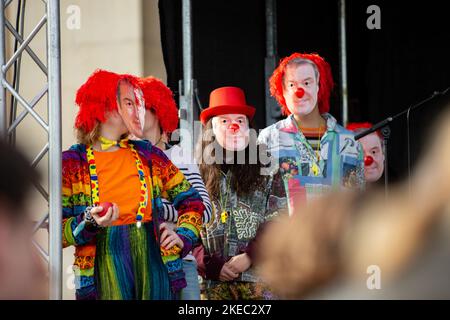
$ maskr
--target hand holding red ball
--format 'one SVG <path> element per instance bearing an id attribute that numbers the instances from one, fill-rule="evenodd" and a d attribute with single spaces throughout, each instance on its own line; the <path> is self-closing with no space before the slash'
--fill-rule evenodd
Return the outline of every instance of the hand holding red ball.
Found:
<path id="1" fill-rule="evenodd" d="M 107 202 L 103 202 L 98 206 L 91 209 L 92 218 L 93 217 L 98 225 L 104 227 L 113 225 L 113 222 L 117 220 L 119 216 L 119 209 L 117 205 L 113 203 Z"/>
<path id="2" fill-rule="evenodd" d="M 109 208 L 113 207 L 113 204 L 110 202 L 102 202 L 101 204 L 100 202 L 100 207 L 104 208 L 103 209 L 102 211 L 98 213 L 99 217 L 101 217 L 105 216 Z"/>

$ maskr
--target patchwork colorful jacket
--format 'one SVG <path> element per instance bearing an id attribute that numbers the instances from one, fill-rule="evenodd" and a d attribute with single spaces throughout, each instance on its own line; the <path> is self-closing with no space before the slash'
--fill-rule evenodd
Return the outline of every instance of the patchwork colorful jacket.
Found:
<path id="1" fill-rule="evenodd" d="M 172 202 L 178 211 L 177 232 L 185 244 L 182 250 L 169 250 L 161 249 L 162 259 L 168 269 L 172 290 L 177 291 L 186 286 L 181 259 L 189 253 L 194 245 L 199 239 L 199 235 L 202 224 L 202 218 L 204 207 L 201 197 L 185 178 L 183 174 L 178 170 L 161 150 L 153 147 L 148 141 L 133 141 L 128 142 L 134 145 L 145 166 L 151 167 L 153 191 L 151 203 L 153 221 L 161 219 L 157 216 L 163 211 L 162 197 Z M 62 159 L 62 174 L 63 178 L 62 185 L 63 219 L 63 247 L 76 246 L 74 266 L 77 299 L 96 299 L 94 272 L 94 267 L 96 248 L 96 235 L 98 229 L 92 228 L 87 224 L 78 235 L 74 237 L 74 230 L 83 220 L 84 212 L 87 207 L 92 205 L 90 177 L 85 145 L 79 144 L 73 146 L 68 150 L 63 152 Z M 158 235 L 160 230 L 155 230 Z"/>
<path id="2" fill-rule="evenodd" d="M 364 189 L 365 184 L 364 173 L 363 150 L 361 144 L 354 140 L 354 133 L 337 124 L 336 119 L 329 114 L 321 114 L 327 120 L 327 130 L 321 139 L 320 157 L 318 157 L 297 125 L 297 123 L 292 115 L 262 130 L 259 135 L 258 142 L 267 144 L 268 149 L 277 165 L 283 180 L 288 200 L 289 213 L 292 214 L 301 209 L 302 205 L 310 199 L 333 189 L 346 188 Z"/>
<path id="3" fill-rule="evenodd" d="M 204 277 L 208 287 L 220 285 L 219 276 L 223 265 L 231 258 L 242 253 L 247 253 L 252 260 L 255 256 L 254 248 L 256 240 L 268 223 L 283 213 L 286 206 L 286 197 L 280 176 L 265 176 L 262 182 L 246 195 L 238 195 L 236 189 L 227 187 L 231 178 L 231 170 L 226 174 L 222 173 L 220 181 L 220 192 L 226 199 L 223 204 L 218 200 L 213 200 L 213 213 L 210 222 L 203 227 L 201 234 L 204 251 L 203 261 L 199 261 L 199 265 L 204 264 Z M 251 268 L 241 273 L 233 282 L 249 282 L 256 283 L 261 281 L 257 275 L 256 266 L 252 266 Z"/>

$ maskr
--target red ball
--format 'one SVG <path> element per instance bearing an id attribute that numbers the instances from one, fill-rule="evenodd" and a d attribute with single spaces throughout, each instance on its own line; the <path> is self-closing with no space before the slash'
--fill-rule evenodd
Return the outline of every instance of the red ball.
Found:
<path id="1" fill-rule="evenodd" d="M 100 205 L 103 209 L 98 215 L 101 217 L 103 217 L 107 212 L 109 208 L 113 207 L 113 204 L 109 202 L 104 202 L 100 203 Z"/>

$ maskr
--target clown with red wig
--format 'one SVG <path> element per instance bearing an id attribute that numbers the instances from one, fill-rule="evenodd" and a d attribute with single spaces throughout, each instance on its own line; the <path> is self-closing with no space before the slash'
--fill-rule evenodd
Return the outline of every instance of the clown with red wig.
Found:
<path id="1" fill-rule="evenodd" d="M 187 255 L 198 240 L 204 207 L 199 193 L 191 186 L 182 173 L 167 157 L 163 152 L 146 141 L 128 140 L 129 135 L 142 136 L 144 129 L 145 103 L 138 79 L 130 75 L 122 75 L 98 69 L 78 90 L 76 100 L 79 110 L 75 124 L 79 143 L 62 153 L 63 247 L 75 246 L 75 256 L 74 267 L 77 299 L 125 300 L 170 299 L 177 298 L 179 289 L 186 286 L 182 265 L 182 258 Z M 178 209 L 177 230 L 160 230 L 159 217 L 162 210 L 162 198 L 167 198 Z"/>
<path id="2" fill-rule="evenodd" d="M 384 170 L 384 165 L 385 157 L 383 149 L 383 144 L 384 140 L 381 132 L 378 130 L 363 137 L 359 140 L 362 145 L 364 152 L 365 178 L 367 183 L 374 183 L 378 181 L 382 177 Z M 364 122 L 362 123 L 350 123 L 347 125 L 347 129 L 352 131 L 357 134 L 371 128 L 372 124 L 368 122 Z"/>
<path id="3" fill-rule="evenodd" d="M 191 150 L 185 150 L 179 145 L 171 145 L 168 143 L 170 134 L 177 129 L 179 120 L 178 115 L 178 109 L 174 100 L 172 91 L 159 79 L 152 77 L 140 79 L 139 84 L 144 96 L 146 112 L 145 115 L 145 123 L 143 131 L 143 138 L 148 140 L 155 146 L 163 150 L 167 156 L 181 171 L 189 182 L 199 193 L 205 206 L 203 217 L 203 223 L 208 224 L 211 218 L 212 208 L 210 199 L 204 183 L 200 175 L 198 166 L 192 156 Z M 180 298 L 183 300 L 200 300 L 200 290 L 198 278 L 197 265 L 195 258 L 191 251 L 183 260 L 183 270 L 185 274 L 187 286 L 181 290 Z M 162 218 L 166 221 L 161 224 L 162 229 L 175 229 L 179 214 L 175 206 L 166 199 L 162 198 L 163 205 Z"/>
<path id="4" fill-rule="evenodd" d="M 278 162 L 278 167 L 283 178 L 284 185 L 288 198 L 289 214 L 294 214 L 307 200 L 330 190 L 344 187 L 360 189 L 364 187 L 364 173 L 363 152 L 360 144 L 354 140 L 354 134 L 337 124 L 336 119 L 328 113 L 330 106 L 330 97 L 334 84 L 330 66 L 319 54 L 305 54 L 295 53 L 283 59 L 273 73 L 270 79 L 270 90 L 272 95 L 281 107 L 282 113 L 288 117 L 262 130 L 259 137 L 259 142 L 267 144 L 274 160 Z"/>

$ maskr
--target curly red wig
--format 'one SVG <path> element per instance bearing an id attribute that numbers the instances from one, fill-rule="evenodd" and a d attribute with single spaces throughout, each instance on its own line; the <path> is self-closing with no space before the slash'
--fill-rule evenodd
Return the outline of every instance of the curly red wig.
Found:
<path id="1" fill-rule="evenodd" d="M 174 100 L 172 91 L 164 83 L 158 79 L 153 77 L 139 79 L 139 84 L 144 96 L 146 108 L 154 110 L 159 121 L 162 131 L 170 133 L 177 129 L 179 119 L 178 114 L 178 109 Z"/>
<path id="2" fill-rule="evenodd" d="M 369 122 L 362 122 L 360 123 L 351 123 L 347 124 L 346 128 L 351 131 L 358 133 L 367 130 L 365 129 L 370 129 L 373 125 Z M 379 129 L 376 132 L 380 139 L 383 139 L 383 137 Z"/>
<path id="3" fill-rule="evenodd" d="M 76 117 L 75 124 L 75 128 L 80 129 L 87 133 L 92 131 L 97 122 L 106 122 L 106 113 L 110 111 L 117 110 L 117 90 L 119 82 L 123 80 L 127 81 L 135 87 L 138 88 L 138 79 L 134 76 L 127 74 L 120 74 L 100 69 L 96 69 L 88 79 L 77 91 L 75 102 L 79 107 L 79 111 Z"/>
<path id="4" fill-rule="evenodd" d="M 334 84 L 330 66 L 322 57 L 315 53 L 308 54 L 294 53 L 289 56 L 282 59 L 278 67 L 274 71 L 269 81 L 271 94 L 277 101 L 281 107 L 282 115 L 288 115 L 291 113 L 287 107 L 283 94 L 283 79 L 287 65 L 293 60 L 299 58 L 309 60 L 313 62 L 316 65 L 319 72 L 319 82 L 318 103 L 319 111 L 321 114 L 329 111 L 329 102 L 331 91 L 333 90 Z"/>

